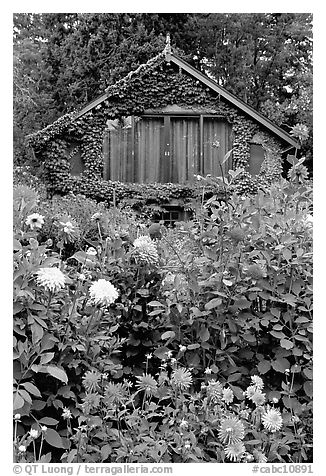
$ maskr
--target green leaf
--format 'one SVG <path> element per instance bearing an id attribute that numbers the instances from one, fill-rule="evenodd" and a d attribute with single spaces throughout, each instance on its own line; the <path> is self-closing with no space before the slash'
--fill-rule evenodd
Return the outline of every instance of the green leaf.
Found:
<path id="1" fill-rule="evenodd" d="M 219 298 L 213 298 L 213 299 L 209 301 L 209 302 L 205 304 L 205 308 L 206 310 L 210 310 L 219 306 L 222 304 L 222 300 Z"/>
<path id="2" fill-rule="evenodd" d="M 175 336 L 175 332 L 173 331 L 168 331 L 164 332 L 161 336 L 162 341 L 163 340 L 169 339 L 171 338 L 172 340 Z"/>
<path id="3" fill-rule="evenodd" d="M 242 374 L 240 373 L 234 373 L 229 376 L 227 382 L 228 380 L 228 383 L 237 381 L 241 378 Z"/>
<path id="4" fill-rule="evenodd" d="M 41 355 L 40 364 L 43 365 L 49 363 L 54 357 L 54 352 L 48 352 L 50 353 L 45 353 Z"/>
<path id="5" fill-rule="evenodd" d="M 155 350 L 154 353 L 155 356 L 161 359 L 165 359 L 166 357 L 167 352 L 170 350 L 168 347 L 162 346 L 164 347 L 160 347 Z"/>
<path id="6" fill-rule="evenodd" d="M 14 396 L 13 405 L 13 409 L 14 411 L 19 409 L 23 407 L 25 403 L 24 399 L 20 396 L 18 392 L 15 392 Z"/>
<path id="7" fill-rule="evenodd" d="M 304 383 L 303 387 L 305 392 L 308 397 L 312 397 L 313 395 L 313 385 L 312 381 L 308 381 Z"/>
<path id="8" fill-rule="evenodd" d="M 53 418 L 49 417 L 44 417 L 39 420 L 40 425 L 41 424 L 43 424 L 49 426 L 57 425 L 59 422 L 59 421 Z"/>
<path id="9" fill-rule="evenodd" d="M 279 358 L 271 362 L 271 364 L 274 370 L 278 372 L 284 373 L 286 369 L 290 369 L 290 364 L 288 360 L 284 358 Z"/>
<path id="10" fill-rule="evenodd" d="M 68 379 L 67 375 L 65 371 L 57 367 L 53 366 L 46 366 L 46 370 L 49 374 L 57 379 L 62 381 L 67 384 L 68 383 Z"/>
<path id="11" fill-rule="evenodd" d="M 263 360 L 258 364 L 257 368 L 259 372 L 259 373 L 264 374 L 268 372 L 271 369 L 271 365 L 270 361 L 264 360 Z"/>
<path id="12" fill-rule="evenodd" d="M 46 454 L 41 456 L 41 458 L 37 461 L 39 462 L 46 463 L 50 463 L 52 458 L 52 456 L 51 452 L 50 452 Z"/>
<path id="13" fill-rule="evenodd" d="M 21 384 L 29 393 L 37 397 L 43 398 L 38 388 L 33 384 L 29 382 L 26 382 Z"/>
<path id="14" fill-rule="evenodd" d="M 272 331 L 274 330 L 270 331 L 270 334 L 274 337 L 279 339 L 283 339 L 287 336 L 282 332 L 278 331 Z"/>
<path id="15" fill-rule="evenodd" d="M 289 249 L 285 248 L 282 253 L 284 258 L 287 260 L 285 261 L 290 261 L 292 257 L 292 253 Z"/>
<path id="16" fill-rule="evenodd" d="M 243 339 L 247 341 L 247 342 L 251 342 L 252 343 L 256 342 L 256 337 L 253 335 L 249 333 L 247 333 L 243 335 Z"/>
<path id="17" fill-rule="evenodd" d="M 161 306 L 159 307 L 164 307 L 164 304 L 161 303 L 157 301 L 152 301 L 148 303 L 148 306 L 156 307 Z"/>
<path id="18" fill-rule="evenodd" d="M 57 448 L 64 448 L 64 447 L 61 436 L 60 436 L 58 432 L 53 429 L 49 428 L 48 428 L 46 432 L 44 434 L 44 438 L 47 443 Z"/>
<path id="19" fill-rule="evenodd" d="M 112 453 L 112 449 L 111 445 L 107 444 L 103 446 L 102 445 L 100 452 L 101 450 L 102 461 L 105 461 L 109 456 Z"/>
<path id="20" fill-rule="evenodd" d="M 205 342 L 209 340 L 210 334 L 208 330 L 205 326 L 203 326 L 200 331 L 198 336 L 202 342 Z"/>
<path id="21" fill-rule="evenodd" d="M 191 344 L 187 346 L 188 351 L 189 350 L 192 350 L 200 348 L 200 344 L 196 343 L 195 344 Z"/>
<path id="22" fill-rule="evenodd" d="M 288 350 L 294 347 L 294 346 L 293 342 L 289 340 L 284 338 L 285 339 L 281 339 L 280 342 L 281 347 L 282 347 Z"/>

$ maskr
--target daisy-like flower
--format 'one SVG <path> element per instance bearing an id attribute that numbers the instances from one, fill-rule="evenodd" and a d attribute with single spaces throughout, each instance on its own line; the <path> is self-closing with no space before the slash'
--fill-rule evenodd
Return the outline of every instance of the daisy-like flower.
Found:
<path id="1" fill-rule="evenodd" d="M 188 427 L 188 422 L 184 419 L 182 419 L 179 425 L 181 429 L 187 429 Z"/>
<path id="2" fill-rule="evenodd" d="M 127 395 L 125 386 L 121 383 L 112 383 L 110 382 L 106 385 L 105 390 L 105 397 L 104 399 L 105 403 L 116 403 L 120 404 L 120 403 L 124 402 L 125 399 Z"/>
<path id="3" fill-rule="evenodd" d="M 18 451 L 21 453 L 25 453 L 26 451 L 26 446 L 22 445 L 21 444 L 18 448 Z"/>
<path id="4" fill-rule="evenodd" d="M 229 445 L 233 445 L 240 442 L 244 437 L 244 426 L 238 418 L 234 417 L 228 417 L 223 420 L 219 429 L 218 433 L 219 437 L 223 444 Z"/>
<path id="5" fill-rule="evenodd" d="M 99 221 L 101 217 L 101 213 L 99 212 L 94 213 L 91 217 L 91 221 Z"/>
<path id="6" fill-rule="evenodd" d="M 257 392 L 253 394 L 250 399 L 251 399 L 253 403 L 257 406 L 263 405 L 265 402 L 265 394 L 264 394 L 260 392 Z"/>
<path id="7" fill-rule="evenodd" d="M 94 247 L 90 247 L 86 250 L 86 254 L 93 256 L 95 256 L 97 253 L 96 249 Z"/>
<path id="8" fill-rule="evenodd" d="M 291 130 L 290 133 L 293 137 L 297 138 L 302 142 L 308 139 L 309 135 L 309 131 L 308 127 L 303 124 L 299 123 L 295 125 L 294 125 Z"/>
<path id="9" fill-rule="evenodd" d="M 141 264 L 156 265 L 158 264 L 159 258 L 156 246 L 155 244 L 149 236 L 141 236 L 134 240 L 133 245 L 133 251 L 132 253 L 136 261 Z"/>
<path id="10" fill-rule="evenodd" d="M 151 395 L 155 395 L 157 391 L 157 384 L 156 380 L 150 375 L 148 374 L 144 374 L 141 376 L 137 376 L 136 378 L 137 380 L 136 387 L 140 390 L 144 391 L 146 394 Z"/>
<path id="11" fill-rule="evenodd" d="M 38 430 L 36 429 L 31 429 L 29 432 L 29 433 L 31 437 L 31 438 L 36 439 L 38 436 Z"/>
<path id="12" fill-rule="evenodd" d="M 263 425 L 268 431 L 275 432 L 279 430 L 282 426 L 283 422 L 281 414 L 279 410 L 274 408 L 269 408 L 262 416 L 262 421 Z"/>
<path id="13" fill-rule="evenodd" d="M 70 410 L 71 409 L 69 409 L 65 407 L 63 407 L 63 411 L 62 416 L 64 419 L 68 419 L 67 420 L 72 418 L 72 414 Z"/>
<path id="14" fill-rule="evenodd" d="M 259 390 L 263 389 L 264 385 L 264 383 L 260 376 L 255 375 L 253 376 L 251 376 L 251 380 L 253 385 L 255 385 Z"/>
<path id="15" fill-rule="evenodd" d="M 83 403 L 80 406 L 84 412 L 88 413 L 90 410 L 98 408 L 101 398 L 99 394 L 97 393 L 89 393 L 88 395 L 87 393 L 83 399 Z"/>
<path id="16" fill-rule="evenodd" d="M 181 390 L 186 390 L 191 386 L 192 382 L 192 376 L 189 370 L 181 368 L 174 370 L 171 377 L 171 384 L 177 388 Z"/>
<path id="17" fill-rule="evenodd" d="M 99 389 L 99 383 L 101 379 L 101 374 L 96 371 L 92 370 L 86 372 L 82 380 L 83 384 L 87 391 L 92 392 L 93 392 Z"/>
<path id="18" fill-rule="evenodd" d="M 59 233 L 62 237 L 64 243 L 71 243 L 75 242 L 78 238 L 80 234 L 80 232 L 77 224 L 69 215 L 65 214 L 58 217 L 57 224 L 59 232 Z"/>
<path id="19" fill-rule="evenodd" d="M 234 461 L 235 462 L 239 461 L 241 457 L 244 454 L 246 450 L 244 445 L 241 441 L 236 443 L 227 445 L 225 449 L 224 449 L 226 456 L 230 461 Z"/>
<path id="20" fill-rule="evenodd" d="M 215 402 L 219 401 L 222 397 L 223 391 L 223 387 L 221 383 L 218 381 L 213 380 L 209 381 L 207 388 L 207 396 L 214 402 Z"/>
<path id="21" fill-rule="evenodd" d="M 234 394 L 232 390 L 229 388 L 227 389 L 223 389 L 223 393 L 222 400 L 227 404 L 232 403 L 234 398 Z"/>
<path id="22" fill-rule="evenodd" d="M 184 446 L 185 449 L 190 449 L 191 447 L 191 442 L 188 440 L 186 440 Z"/>
<path id="23" fill-rule="evenodd" d="M 56 267 L 49 268 L 45 267 L 46 268 L 41 268 L 36 272 L 37 276 L 36 280 L 38 284 L 48 290 L 53 292 L 58 291 L 64 287 L 65 285 L 66 278 L 62 271 Z"/>
<path id="24" fill-rule="evenodd" d="M 90 287 L 89 292 L 92 302 L 97 305 L 108 306 L 116 301 L 119 295 L 117 290 L 111 282 L 104 279 L 100 279 L 93 283 Z"/>
<path id="25" fill-rule="evenodd" d="M 41 215 L 37 213 L 34 213 L 30 215 L 29 214 L 25 222 L 32 230 L 36 228 L 41 229 L 44 223 L 44 216 Z"/>
<path id="26" fill-rule="evenodd" d="M 249 399 L 251 399 L 253 395 L 257 392 L 257 389 L 255 385 L 252 385 L 248 386 L 244 393 L 245 396 Z"/>

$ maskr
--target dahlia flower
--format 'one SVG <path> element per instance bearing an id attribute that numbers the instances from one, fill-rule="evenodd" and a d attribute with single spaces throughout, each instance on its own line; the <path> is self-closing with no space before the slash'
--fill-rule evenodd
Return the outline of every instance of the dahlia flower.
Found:
<path id="1" fill-rule="evenodd" d="M 228 417 L 223 420 L 219 429 L 218 433 L 219 437 L 223 444 L 232 445 L 240 442 L 244 437 L 244 427 L 242 423 L 238 418 L 234 417 Z"/>
<path id="2" fill-rule="evenodd" d="M 41 268 L 36 272 L 37 276 L 36 280 L 38 284 L 48 290 L 53 292 L 58 291 L 65 286 L 66 277 L 61 270 L 56 267 L 49 268 L 48 267 L 44 268 Z"/>
<path id="3" fill-rule="evenodd" d="M 262 420 L 263 426 L 269 431 L 274 432 L 279 431 L 282 426 L 283 422 L 282 417 L 280 411 L 274 408 L 269 408 L 262 416 Z"/>
<path id="4" fill-rule="evenodd" d="M 136 261 L 141 264 L 158 265 L 159 258 L 156 246 L 149 236 L 141 236 L 133 241 L 133 245 L 134 249 L 133 250 L 133 255 Z"/>
<path id="5" fill-rule="evenodd" d="M 233 399 L 234 399 L 234 395 L 233 391 L 229 388 L 227 389 L 223 389 L 223 393 L 222 400 L 227 404 L 232 403 Z"/>
<path id="6" fill-rule="evenodd" d="M 192 376 L 189 370 L 181 368 L 174 370 L 171 377 L 171 382 L 173 385 L 181 390 L 185 390 L 189 388 L 191 386 L 192 382 Z"/>
<path id="7" fill-rule="evenodd" d="M 136 383 L 136 387 L 140 390 L 141 390 L 150 395 L 154 395 L 156 393 L 157 389 L 157 383 L 156 381 L 151 375 L 147 374 L 143 374 L 142 376 L 138 376 L 135 378 L 139 381 Z"/>
<path id="8" fill-rule="evenodd" d="M 265 394 L 264 394 L 259 391 L 258 391 L 252 395 L 250 399 L 251 399 L 253 403 L 257 406 L 262 405 L 265 403 Z"/>
<path id="9" fill-rule="evenodd" d="M 207 395 L 211 400 L 215 402 L 221 399 L 222 397 L 223 391 L 223 387 L 221 383 L 218 381 L 212 380 L 208 383 L 207 390 Z"/>
<path id="10" fill-rule="evenodd" d="M 93 283 L 90 287 L 89 292 L 91 299 L 96 305 L 100 305 L 107 306 L 115 302 L 119 295 L 117 290 L 111 282 L 104 279 L 100 279 Z"/>
<path id="11" fill-rule="evenodd" d="M 251 378 L 252 384 L 256 386 L 257 388 L 261 390 L 264 387 L 264 383 L 260 376 L 255 375 L 253 376 L 251 376 Z"/>
<path id="12" fill-rule="evenodd" d="M 35 228 L 37 228 L 41 229 L 43 224 L 44 224 L 44 216 L 41 215 L 37 213 L 34 213 L 30 215 L 29 214 L 25 222 L 32 230 Z"/>
<path id="13" fill-rule="evenodd" d="M 93 371 L 87 371 L 84 376 L 82 380 L 84 386 L 89 392 L 93 392 L 99 389 L 99 385 L 98 385 L 101 379 L 101 375 L 97 371 L 91 370 Z"/>
<path id="14" fill-rule="evenodd" d="M 234 462 L 238 461 L 245 452 L 246 451 L 245 447 L 242 442 L 238 442 L 236 443 L 227 445 L 225 449 L 224 450 L 227 458 Z"/>
<path id="15" fill-rule="evenodd" d="M 125 400 L 126 396 L 126 389 L 123 383 L 114 383 L 110 382 L 106 385 L 105 390 L 105 400 L 104 398 L 105 403 L 121 403 Z"/>

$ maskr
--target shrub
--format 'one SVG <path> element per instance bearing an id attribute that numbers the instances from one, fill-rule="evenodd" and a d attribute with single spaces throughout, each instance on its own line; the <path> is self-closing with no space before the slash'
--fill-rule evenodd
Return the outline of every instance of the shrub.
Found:
<path id="1" fill-rule="evenodd" d="M 312 363 L 312 188 L 305 178 L 299 183 L 282 181 L 249 197 L 237 195 L 224 183 L 226 193 L 223 202 L 216 196 L 201 200 L 194 220 L 170 230 L 159 224 L 154 229 L 137 220 L 130 210 L 107 209 L 81 197 L 58 199 L 41 210 L 37 194 L 28 188 L 17 188 L 15 197 L 14 248 L 14 444 L 17 461 L 110 462 L 170 462 L 277 461 L 294 462 L 311 461 Z M 58 228 L 49 236 L 48 225 L 60 211 L 63 232 Z"/>

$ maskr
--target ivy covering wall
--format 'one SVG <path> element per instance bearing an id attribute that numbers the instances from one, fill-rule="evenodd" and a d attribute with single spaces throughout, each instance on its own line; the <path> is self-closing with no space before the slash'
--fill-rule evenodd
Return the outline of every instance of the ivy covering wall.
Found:
<path id="1" fill-rule="evenodd" d="M 185 108 L 204 108 L 211 114 L 216 114 L 225 118 L 232 126 L 233 143 L 232 162 L 232 169 L 239 167 L 248 168 L 250 156 L 250 144 L 253 139 L 264 147 L 265 157 L 259 176 L 252 178 L 246 171 L 239 177 L 238 182 L 242 192 L 254 191 L 260 183 L 268 183 L 281 173 L 281 150 L 284 145 L 276 138 L 262 129 L 259 125 L 203 84 L 175 66 L 167 63 L 162 53 L 121 80 L 107 90 L 107 99 L 79 118 L 76 113 L 68 113 L 46 128 L 27 137 L 27 144 L 32 147 L 37 158 L 44 165 L 45 177 L 50 193 L 81 193 L 94 199 L 110 201 L 114 198 L 118 201 L 126 197 L 138 198 L 141 188 L 147 194 L 157 196 L 157 190 L 162 193 L 165 199 L 194 197 L 196 187 L 181 184 L 141 185 L 130 185 L 117 182 L 107 182 L 102 179 L 103 167 L 103 157 L 102 152 L 103 136 L 107 120 L 142 114 L 149 109 L 156 109 L 175 104 Z M 70 175 L 70 159 L 78 146 L 84 166 L 84 172 L 78 177 Z"/>

